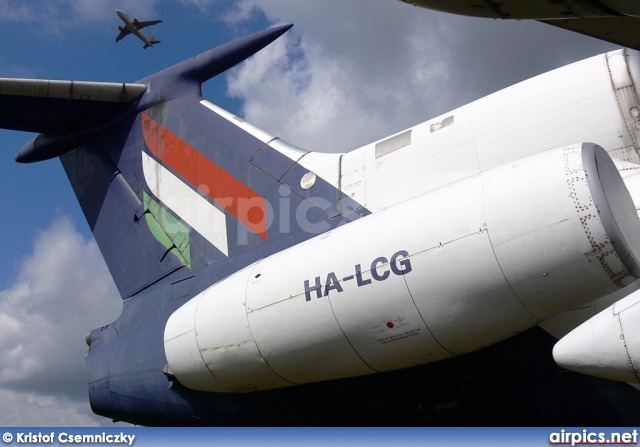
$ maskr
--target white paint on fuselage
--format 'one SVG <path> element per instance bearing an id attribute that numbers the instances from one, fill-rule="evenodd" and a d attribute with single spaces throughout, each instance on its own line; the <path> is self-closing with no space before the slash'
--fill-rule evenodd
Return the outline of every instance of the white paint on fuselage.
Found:
<path id="1" fill-rule="evenodd" d="M 231 308 L 242 329 L 231 342 L 215 334 L 205 340 L 190 310 L 176 312 L 168 324 L 164 343 L 172 370 L 193 389 L 240 392 L 284 386 L 274 378 L 279 377 L 289 383 L 305 383 L 395 369 L 428 362 L 480 348 L 577 306 L 583 306 L 628 284 L 638 276 L 635 262 L 632 275 L 611 238 L 619 234 L 640 234 L 635 219 L 629 232 L 613 230 L 602 216 L 602 197 L 615 197 L 622 202 L 616 168 L 622 173 L 637 210 L 640 199 L 640 107 L 635 86 L 640 74 L 640 53 L 622 50 L 581 61 L 508 88 L 392 136 L 346 153 L 307 152 L 280 142 L 278 138 L 203 100 L 201 104 L 306 169 L 335 187 L 374 213 L 270 256 L 203 292 L 202 303 L 211 299 L 209 315 L 219 317 L 220 305 L 213 299 L 223 294 L 239 301 Z M 603 146 L 615 162 L 593 168 L 582 155 L 593 143 Z M 412 268 L 406 274 L 391 276 L 392 254 L 403 253 Z M 357 276 L 362 266 L 368 266 L 369 284 Z M 622 215 L 634 217 L 630 198 Z M 187 360 L 201 357 L 198 373 Z M 257 367 L 243 375 L 243 362 Z M 614 223 L 628 222 L 615 216 Z M 600 190 L 589 183 L 596 179 Z M 318 368 L 316 358 L 325 360 Z"/>
<path id="2" fill-rule="evenodd" d="M 411 128 L 411 142 L 397 149 L 376 158 L 376 146 L 393 136 L 345 153 L 308 152 L 283 143 L 276 137 L 216 106 L 203 101 L 208 108 L 253 135 L 334 186 L 353 199 L 374 212 L 496 166 L 554 147 L 589 141 L 604 147 L 613 159 L 624 177 L 629 179 L 627 186 L 635 200 L 636 207 L 640 207 L 640 182 L 633 178 L 639 175 L 640 157 L 637 145 L 640 140 L 639 124 L 635 128 L 629 110 L 639 106 L 632 75 L 638 69 L 640 54 L 629 50 L 621 50 L 588 59 L 541 75 L 500 91 Z"/>

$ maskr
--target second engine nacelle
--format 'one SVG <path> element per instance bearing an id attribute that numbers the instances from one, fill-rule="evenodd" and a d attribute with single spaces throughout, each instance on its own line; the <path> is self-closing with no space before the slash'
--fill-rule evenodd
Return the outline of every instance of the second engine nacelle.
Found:
<path id="1" fill-rule="evenodd" d="M 561 339 L 554 347 L 553 354 L 556 363 L 567 369 L 590 375 L 631 383 L 640 384 L 640 290 L 632 293 L 591 318 Z"/>
<path id="2" fill-rule="evenodd" d="M 167 322 L 164 339 L 169 372 L 190 389 L 221 392 L 246 392 L 392 370 L 430 362 L 486 346 L 528 328 L 547 317 L 598 298 L 632 282 L 640 273 L 640 226 L 633 203 L 614 164 L 603 149 L 592 144 L 580 144 L 545 151 L 487 171 L 411 199 L 338 228 L 263 259 L 212 286 L 179 308 Z"/>

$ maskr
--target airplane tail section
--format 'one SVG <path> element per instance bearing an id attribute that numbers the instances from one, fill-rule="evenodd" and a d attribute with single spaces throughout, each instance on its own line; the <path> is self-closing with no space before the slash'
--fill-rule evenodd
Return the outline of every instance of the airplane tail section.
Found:
<path id="1" fill-rule="evenodd" d="M 150 43 L 146 43 L 143 48 L 144 49 L 155 46 L 157 44 L 161 43 L 161 41 L 157 40 L 154 39 L 153 36 L 149 36 Z"/>
<path id="2" fill-rule="evenodd" d="M 296 162 L 270 145 L 270 138 L 260 138 L 232 122 L 212 105 L 202 100 L 200 84 L 241 62 L 276 39 L 292 26 L 286 25 L 250 35 L 208 51 L 132 84 L 84 83 L 89 95 L 74 95 L 73 91 L 55 98 L 48 93 L 33 97 L 31 89 L 17 89 L 18 80 L 0 81 L 0 99 L 8 98 L 17 103 L 30 102 L 16 119 L 14 115 L 0 116 L 0 127 L 43 132 L 21 149 L 16 158 L 19 162 L 31 162 L 59 156 L 106 262 L 123 298 L 127 298 L 173 273 L 220 262 L 222 276 L 242 267 L 242 253 L 270 242 L 276 246 L 283 241 L 269 225 L 275 219 L 279 228 L 292 226 L 293 217 L 280 215 L 269 205 L 281 199 L 303 201 L 305 192 L 279 189 L 286 183 L 283 179 Z M 66 110 L 55 118 L 46 119 L 37 110 L 53 111 Z"/>

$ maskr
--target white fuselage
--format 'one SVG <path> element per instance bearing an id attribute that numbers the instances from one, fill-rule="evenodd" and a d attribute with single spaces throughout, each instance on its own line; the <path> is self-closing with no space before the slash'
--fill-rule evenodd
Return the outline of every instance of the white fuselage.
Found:
<path id="1" fill-rule="evenodd" d="M 635 88 L 640 78 L 640 54 L 622 50 L 579 62 L 528 80 L 385 139 L 344 154 L 309 153 L 273 140 L 272 136 L 207 102 L 202 104 L 270 145 L 374 213 L 259 261 L 202 292 L 172 315 L 165 330 L 165 348 L 170 368 L 185 386 L 199 390 L 243 392 L 391 370 L 426 363 L 486 346 L 568 310 L 597 299 L 633 282 L 639 276 L 640 228 L 636 213 L 640 203 L 640 106 Z"/>

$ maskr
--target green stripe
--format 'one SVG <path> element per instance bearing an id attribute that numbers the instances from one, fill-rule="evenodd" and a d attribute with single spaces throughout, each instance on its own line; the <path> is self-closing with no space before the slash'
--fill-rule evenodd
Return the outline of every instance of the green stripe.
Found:
<path id="1" fill-rule="evenodd" d="M 166 248 L 181 259 L 190 270 L 191 268 L 189 228 L 183 224 L 149 195 L 145 192 L 144 194 L 145 216 L 148 227 L 156 239 Z"/>

